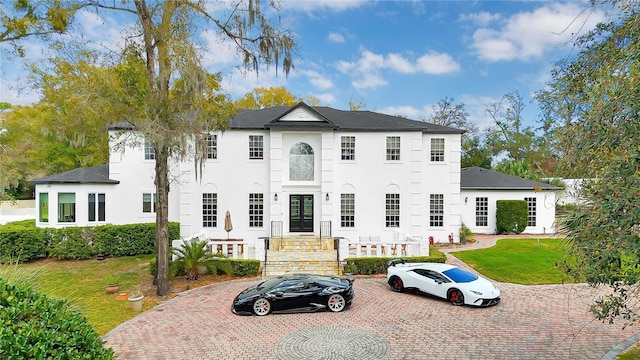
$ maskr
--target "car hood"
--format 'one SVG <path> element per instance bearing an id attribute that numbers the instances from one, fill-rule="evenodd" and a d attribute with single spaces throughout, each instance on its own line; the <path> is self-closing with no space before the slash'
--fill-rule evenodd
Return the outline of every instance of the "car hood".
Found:
<path id="1" fill-rule="evenodd" d="M 500 290 L 495 287 L 493 283 L 486 279 L 478 276 L 478 279 L 474 281 L 467 283 L 465 287 L 469 290 L 472 290 L 480 292 L 483 294 L 483 297 L 495 297 L 500 296 Z"/>

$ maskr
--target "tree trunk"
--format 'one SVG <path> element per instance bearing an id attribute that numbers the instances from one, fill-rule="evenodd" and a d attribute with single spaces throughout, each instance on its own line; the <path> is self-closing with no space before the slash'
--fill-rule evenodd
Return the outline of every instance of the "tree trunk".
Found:
<path id="1" fill-rule="evenodd" d="M 156 186 L 156 275 L 155 279 L 157 288 L 156 295 L 163 296 L 169 293 L 170 289 L 168 278 L 169 267 L 168 212 L 168 193 L 169 189 L 168 176 L 168 156 L 169 150 L 167 144 L 157 144 L 156 149 L 155 178 Z"/>

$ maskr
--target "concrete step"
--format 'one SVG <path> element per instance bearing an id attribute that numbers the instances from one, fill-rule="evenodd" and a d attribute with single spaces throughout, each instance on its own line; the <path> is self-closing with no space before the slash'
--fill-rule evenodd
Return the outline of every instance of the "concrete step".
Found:
<path id="1" fill-rule="evenodd" d="M 270 250 L 285 251 L 299 251 L 306 252 L 318 250 L 333 250 L 333 239 L 327 238 L 320 239 L 319 237 L 311 236 L 293 236 L 295 237 L 273 238 L 270 239 Z"/>
<path id="2" fill-rule="evenodd" d="M 281 275 L 289 273 L 311 273 L 316 274 L 337 275 L 341 275 L 341 266 L 339 266 L 336 260 L 332 261 L 289 261 L 285 262 L 277 261 L 271 262 L 267 260 L 266 272 L 265 276 L 269 277 Z"/>

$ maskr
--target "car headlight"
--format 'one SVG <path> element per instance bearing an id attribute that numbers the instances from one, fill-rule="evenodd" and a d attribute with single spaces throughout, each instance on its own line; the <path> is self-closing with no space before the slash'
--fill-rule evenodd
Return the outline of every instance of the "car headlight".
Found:
<path id="1" fill-rule="evenodd" d="M 469 291 L 477 295 L 481 296 L 482 294 L 482 292 L 471 290 Z"/>

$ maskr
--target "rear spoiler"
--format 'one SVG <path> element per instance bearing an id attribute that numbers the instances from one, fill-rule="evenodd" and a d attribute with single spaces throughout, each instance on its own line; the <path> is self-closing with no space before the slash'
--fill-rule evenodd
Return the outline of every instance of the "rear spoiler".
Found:
<path id="1" fill-rule="evenodd" d="M 405 259 L 399 258 L 395 259 L 394 259 L 387 261 L 386 265 L 389 267 L 390 266 L 396 266 L 394 265 L 401 263 L 399 264 L 404 264 L 406 263 Z"/>
<path id="2" fill-rule="evenodd" d="M 348 284 L 353 284 L 355 279 L 354 275 L 350 273 L 344 273 L 342 277 L 343 280 L 346 280 L 350 283 Z"/>

